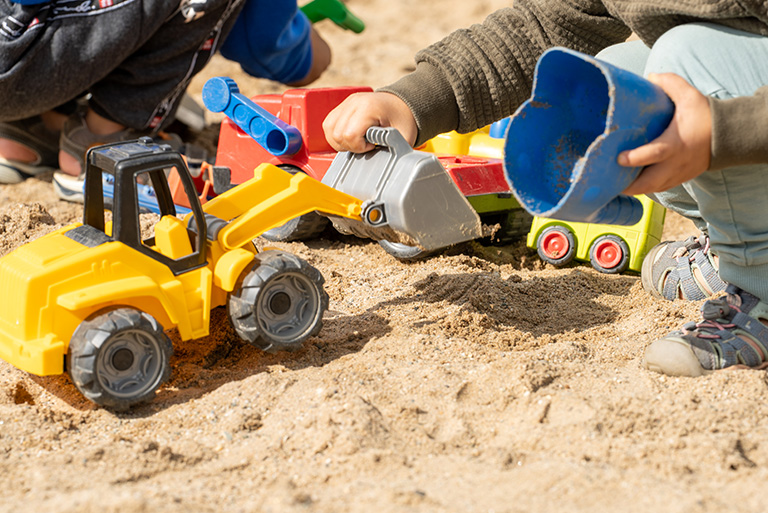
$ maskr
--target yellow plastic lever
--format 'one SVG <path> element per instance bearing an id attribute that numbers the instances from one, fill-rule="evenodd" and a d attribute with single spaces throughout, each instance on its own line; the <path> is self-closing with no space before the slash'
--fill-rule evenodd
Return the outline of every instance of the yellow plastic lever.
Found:
<path id="1" fill-rule="evenodd" d="M 231 222 L 218 233 L 218 240 L 225 249 L 238 248 L 265 232 L 294 218 L 313 211 L 320 211 L 327 214 L 359 220 L 363 201 L 325 185 L 303 173 L 293 175 L 270 164 L 262 164 L 254 170 L 254 178 L 218 196 L 204 205 L 204 210 L 212 215 Z"/>

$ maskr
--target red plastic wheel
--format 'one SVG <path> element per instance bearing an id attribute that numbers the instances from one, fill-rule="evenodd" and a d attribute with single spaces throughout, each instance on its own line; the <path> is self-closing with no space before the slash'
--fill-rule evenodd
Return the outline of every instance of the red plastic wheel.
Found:
<path id="1" fill-rule="evenodd" d="M 570 242 L 563 232 L 557 230 L 553 230 L 543 234 L 540 247 L 547 256 L 552 259 L 558 259 L 567 254 L 570 248 Z"/>
<path id="2" fill-rule="evenodd" d="M 572 261 L 575 256 L 576 248 L 576 242 L 574 236 L 566 227 L 559 225 L 554 225 L 545 228 L 539 236 L 536 243 L 538 255 L 542 260 L 556 266 L 563 266 Z"/>
<path id="3" fill-rule="evenodd" d="M 621 261 L 624 255 L 622 248 L 614 241 L 609 239 L 604 239 L 596 245 L 594 252 L 596 262 L 602 267 L 608 269 L 616 267 Z"/>

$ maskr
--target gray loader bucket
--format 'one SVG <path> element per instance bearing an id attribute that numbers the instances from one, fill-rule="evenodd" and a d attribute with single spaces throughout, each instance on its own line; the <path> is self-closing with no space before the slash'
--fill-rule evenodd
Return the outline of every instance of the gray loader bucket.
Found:
<path id="1" fill-rule="evenodd" d="M 414 150 L 395 128 L 370 127 L 366 134 L 367 140 L 377 146 L 374 150 L 361 154 L 339 152 L 322 180 L 324 184 L 363 200 L 362 222 L 333 216 L 329 216 L 337 230 L 343 233 L 378 240 L 386 240 L 433 250 L 481 237 L 482 233 L 480 218 L 460 191 L 436 156 L 429 153 Z"/>

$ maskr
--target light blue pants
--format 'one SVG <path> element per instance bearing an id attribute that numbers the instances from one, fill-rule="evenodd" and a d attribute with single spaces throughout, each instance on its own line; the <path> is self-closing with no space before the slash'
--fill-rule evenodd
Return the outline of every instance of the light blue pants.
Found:
<path id="1" fill-rule="evenodd" d="M 690 219 L 703 231 L 709 235 L 713 251 L 720 257 L 719 270 L 722 279 L 768 301 L 768 163 L 759 165 L 742 166 L 716 171 L 708 171 L 681 186 L 652 196 L 656 201 Z M 670 72 L 679 75 L 704 94 L 720 99 L 751 95 L 760 87 L 768 84 L 768 38 L 712 24 L 696 23 L 677 27 L 667 32 L 650 48 L 638 40 L 611 46 L 598 54 L 598 58 L 641 75 Z"/>

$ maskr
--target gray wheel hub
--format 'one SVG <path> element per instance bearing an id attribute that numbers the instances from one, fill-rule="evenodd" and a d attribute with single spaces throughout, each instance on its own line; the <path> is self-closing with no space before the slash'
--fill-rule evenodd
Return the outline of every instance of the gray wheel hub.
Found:
<path id="1" fill-rule="evenodd" d="M 147 391 L 157 387 L 159 378 L 163 373 L 162 362 L 160 357 L 161 349 L 157 341 L 152 337 L 140 330 L 126 330 L 116 334 L 108 340 L 100 352 L 96 364 L 96 376 L 100 385 L 114 396 L 122 398 L 131 398 L 139 396 Z"/>
<path id="2" fill-rule="evenodd" d="M 314 318 L 319 307 L 320 299 L 315 288 L 307 277 L 298 273 L 286 273 L 276 277 L 269 283 L 256 306 L 258 322 L 263 330 L 276 340 L 281 341 L 290 341 L 301 335 L 314 324 Z"/>

